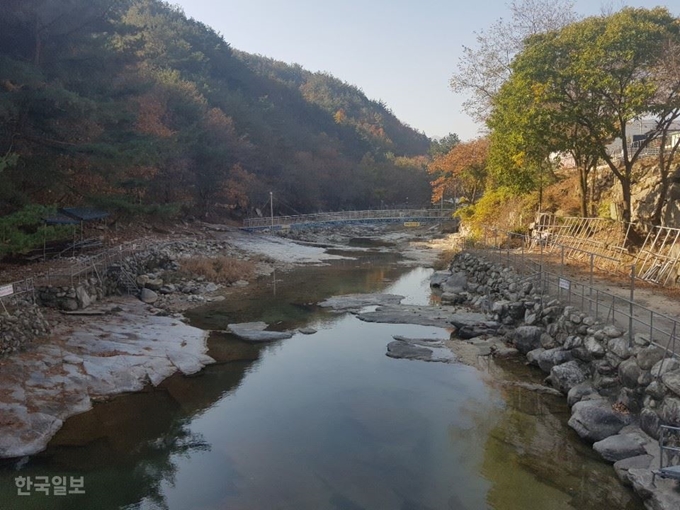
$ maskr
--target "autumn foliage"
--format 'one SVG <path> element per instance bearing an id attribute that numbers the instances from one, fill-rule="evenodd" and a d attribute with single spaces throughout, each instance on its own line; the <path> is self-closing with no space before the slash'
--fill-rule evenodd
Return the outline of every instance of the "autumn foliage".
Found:
<path id="1" fill-rule="evenodd" d="M 432 200 L 435 204 L 444 197 L 465 197 L 469 202 L 473 202 L 483 193 L 487 174 L 487 160 L 489 149 L 489 138 L 479 138 L 472 141 L 456 144 L 448 153 L 435 156 L 427 167 L 429 174 L 436 178 L 431 182 L 433 189 Z"/>

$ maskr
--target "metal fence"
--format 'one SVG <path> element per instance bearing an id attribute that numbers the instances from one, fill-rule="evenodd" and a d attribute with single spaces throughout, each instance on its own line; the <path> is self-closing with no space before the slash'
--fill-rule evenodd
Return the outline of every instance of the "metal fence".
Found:
<path id="1" fill-rule="evenodd" d="M 443 209 L 394 209 L 351 211 L 330 212 L 289 216 L 281 216 L 250 218 L 244 220 L 244 228 L 288 225 L 306 223 L 316 223 L 378 219 L 442 218 L 451 217 L 453 211 L 449 209 Z"/>
<path id="2" fill-rule="evenodd" d="M 570 245 L 560 247 L 561 257 L 552 256 L 540 246 L 531 250 L 532 241 L 528 236 L 489 229 L 480 240 L 465 239 L 460 247 L 469 252 L 476 252 L 492 261 L 514 269 L 533 283 L 542 300 L 559 299 L 562 304 L 574 306 L 602 322 L 612 324 L 628 333 L 629 345 L 633 343 L 635 333 L 647 334 L 652 343 L 666 350 L 666 354 L 676 355 L 676 339 L 680 332 L 679 319 L 659 312 L 635 302 L 636 279 L 635 264 L 630 267 L 629 286 L 624 297 L 600 289 L 594 283 L 596 260 L 607 256 L 595 253 L 585 253 L 589 260 L 589 266 L 584 278 L 580 280 L 569 275 L 565 270 L 564 255 L 567 250 L 574 250 Z"/>

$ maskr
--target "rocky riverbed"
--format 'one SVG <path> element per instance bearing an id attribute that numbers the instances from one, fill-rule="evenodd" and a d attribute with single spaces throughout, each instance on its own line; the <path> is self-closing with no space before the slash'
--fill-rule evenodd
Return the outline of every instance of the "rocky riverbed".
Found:
<path id="1" fill-rule="evenodd" d="M 213 361 L 207 354 L 206 331 L 186 325 L 182 313 L 190 308 L 225 299 L 225 295 L 249 285 L 247 281 L 303 265 L 321 265 L 344 259 L 350 260 L 357 247 L 347 246 L 349 238 L 368 235 L 385 235 L 384 245 L 396 249 L 397 245 L 411 254 L 411 260 L 424 259 L 417 247 L 409 247 L 413 234 L 382 228 L 359 229 L 351 227 L 343 229 L 324 247 L 280 237 L 211 228 L 210 239 L 187 239 L 147 243 L 145 249 L 122 261 L 122 269 L 132 277 L 139 294 L 121 297 L 117 280 L 87 279 L 77 287 L 51 286 L 39 289 L 35 301 L 26 295 L 12 300 L 7 313 L 0 315 L 2 348 L 0 354 L 13 353 L 0 359 L 0 458 L 22 457 L 40 452 L 68 417 L 89 410 L 96 401 L 154 386 L 176 372 L 191 376 Z M 183 261 L 197 257 L 227 257 L 252 264 L 253 271 L 227 284 L 214 282 L 203 276 L 190 274 L 183 270 Z M 265 323 L 233 325 L 232 331 L 248 341 L 261 342 L 290 337 L 291 333 L 268 331 Z M 436 254 L 428 253 L 423 257 L 431 262 Z M 315 239 L 319 232 L 307 232 Z"/>

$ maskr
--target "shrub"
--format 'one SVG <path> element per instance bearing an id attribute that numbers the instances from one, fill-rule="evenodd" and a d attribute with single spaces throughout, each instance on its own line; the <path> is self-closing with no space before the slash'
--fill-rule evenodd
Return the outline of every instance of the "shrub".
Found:
<path id="1" fill-rule="evenodd" d="M 241 280 L 248 280 L 253 276 L 255 267 L 253 262 L 225 256 L 211 257 L 194 257 L 183 260 L 181 264 L 183 270 L 194 275 L 202 276 L 213 282 L 229 284 Z"/>

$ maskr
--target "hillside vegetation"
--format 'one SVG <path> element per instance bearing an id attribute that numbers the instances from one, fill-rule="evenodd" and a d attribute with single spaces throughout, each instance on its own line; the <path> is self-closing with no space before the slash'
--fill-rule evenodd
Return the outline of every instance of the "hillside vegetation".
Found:
<path id="1" fill-rule="evenodd" d="M 34 203 L 49 206 L 91 204 L 122 213 L 190 214 L 202 217 L 240 217 L 268 202 L 270 190 L 275 193 L 278 212 L 287 213 L 360 208 L 400 203 L 427 204 L 430 194 L 426 155 L 430 142 L 426 136 L 401 123 L 383 103 L 369 100 L 360 89 L 328 75 L 233 50 L 223 37 L 164 2 L 153 0 L 6 0 L 0 7 L 0 217 L 13 214 Z"/>
<path id="2" fill-rule="evenodd" d="M 612 215 L 623 221 L 623 230 L 632 222 L 635 230 L 648 230 L 650 226 L 676 226 L 680 203 L 677 199 L 678 163 L 680 152 L 680 19 L 664 7 L 611 9 L 599 15 L 583 18 L 574 13 L 572 0 L 524 0 L 511 3 L 512 18 L 508 21 L 501 20 L 488 31 L 479 34 L 477 47 L 466 51 L 451 82 L 453 90 L 469 92 L 472 97 L 465 106 L 472 117 L 485 122 L 488 130 L 487 138 L 455 146 L 449 154 L 436 157 L 428 167 L 435 179 L 435 197 L 452 192 L 476 200 L 479 188 L 484 187 L 483 197 L 459 213 L 478 227 L 495 219 L 512 222 L 517 229 L 527 225 L 536 210 L 574 211 L 572 201 L 578 196 L 580 216 Z M 562 184 L 559 194 L 567 199 L 564 204 L 554 204 L 555 195 L 545 195 L 550 184 L 560 181 L 560 162 L 571 161 L 577 178 L 574 185 Z M 497 214 L 511 203 L 523 204 L 522 214 Z M 597 188 L 604 181 L 617 190 L 605 198 Z M 506 42 L 508 52 L 497 52 Z"/>

